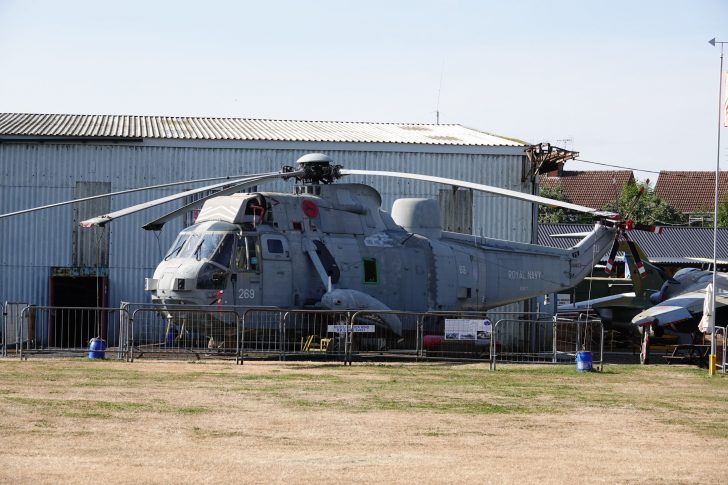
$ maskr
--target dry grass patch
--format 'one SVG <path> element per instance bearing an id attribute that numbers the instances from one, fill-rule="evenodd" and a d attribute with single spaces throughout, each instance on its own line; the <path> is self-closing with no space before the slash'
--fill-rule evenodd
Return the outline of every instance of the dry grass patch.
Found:
<path id="1" fill-rule="evenodd" d="M 720 460 L 706 459 L 704 449 L 726 449 L 728 432 L 723 420 L 728 412 L 728 378 L 709 378 L 703 370 L 677 366 L 610 366 L 602 373 L 576 373 L 573 367 L 505 366 L 493 373 L 481 364 L 356 364 L 350 367 L 315 363 L 249 362 L 242 366 L 219 362 L 198 363 L 147 361 L 133 362 L 35 359 L 24 362 L 0 360 L 0 482 L 98 483 L 100 477 L 117 483 L 225 482 L 360 482 L 364 483 L 457 482 L 560 483 L 573 480 L 589 483 L 723 483 L 728 477 L 728 467 Z"/>

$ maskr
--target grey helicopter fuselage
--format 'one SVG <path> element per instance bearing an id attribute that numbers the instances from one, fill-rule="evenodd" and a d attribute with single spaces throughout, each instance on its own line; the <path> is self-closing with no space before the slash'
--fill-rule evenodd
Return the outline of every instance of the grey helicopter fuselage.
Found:
<path id="1" fill-rule="evenodd" d="M 270 306 L 289 308 L 388 309 L 416 311 L 439 310 L 483 310 L 572 287 L 587 274 L 606 249 L 614 231 L 597 223 L 593 232 L 574 247 L 567 250 L 441 231 L 438 202 L 427 199 L 401 199 L 396 201 L 390 214 L 380 209 L 381 197 L 374 188 L 360 184 L 309 184 L 297 186 L 294 194 L 259 192 L 216 197 L 205 202 L 194 225 L 183 230 L 146 285 L 155 303 L 168 304 Z"/>

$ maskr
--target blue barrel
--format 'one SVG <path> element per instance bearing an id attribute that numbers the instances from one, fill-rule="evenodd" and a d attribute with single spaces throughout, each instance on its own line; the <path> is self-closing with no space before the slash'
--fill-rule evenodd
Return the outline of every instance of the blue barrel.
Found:
<path id="1" fill-rule="evenodd" d="M 106 344 L 104 340 L 99 338 L 92 338 L 89 342 L 89 346 L 88 359 L 104 359 L 105 356 Z"/>
<path id="2" fill-rule="evenodd" d="M 592 353 L 589 351 L 580 351 L 582 352 L 577 352 L 576 357 L 576 367 L 577 371 L 587 372 L 588 371 L 592 371 Z"/>

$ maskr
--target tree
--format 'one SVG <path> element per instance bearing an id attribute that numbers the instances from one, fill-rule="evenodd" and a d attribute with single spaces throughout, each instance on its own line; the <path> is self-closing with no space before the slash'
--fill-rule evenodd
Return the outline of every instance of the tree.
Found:
<path id="1" fill-rule="evenodd" d="M 591 215 L 578 212 L 558 207 L 552 207 L 543 205 L 539 205 L 538 222 L 547 224 L 566 223 L 591 223 L 592 219 Z M 564 202 L 571 202 L 566 197 L 560 187 L 541 187 L 539 193 L 540 196 Z"/>
<path id="2" fill-rule="evenodd" d="M 606 210 L 616 212 L 636 223 L 648 225 L 655 224 L 684 224 L 684 218 L 681 213 L 658 197 L 647 182 L 632 182 L 624 186 L 619 197 L 618 204 L 611 203 L 602 209 Z M 640 197 L 639 194 L 642 189 L 643 193 Z"/>
<path id="3" fill-rule="evenodd" d="M 717 218 L 719 227 L 728 227 L 728 195 L 719 205 L 718 207 Z"/>
<path id="4" fill-rule="evenodd" d="M 550 206 L 539 205 L 538 222 L 541 223 L 551 224 L 564 222 L 566 210 L 559 207 L 548 207 Z M 567 201 L 560 187 L 540 187 L 539 196 L 560 201 Z"/>

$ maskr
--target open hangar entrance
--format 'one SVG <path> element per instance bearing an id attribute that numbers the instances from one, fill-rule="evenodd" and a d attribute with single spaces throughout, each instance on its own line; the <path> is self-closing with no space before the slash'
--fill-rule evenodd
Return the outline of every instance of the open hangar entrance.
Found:
<path id="1" fill-rule="evenodd" d="M 58 267 L 51 267 L 51 273 L 49 279 L 49 306 L 61 308 L 50 313 L 47 323 L 47 333 L 49 345 L 67 348 L 85 347 L 90 339 L 96 337 L 107 339 L 107 321 L 105 312 L 81 311 L 63 308 L 63 307 L 90 308 L 107 306 L 108 284 L 108 268 Z"/>

